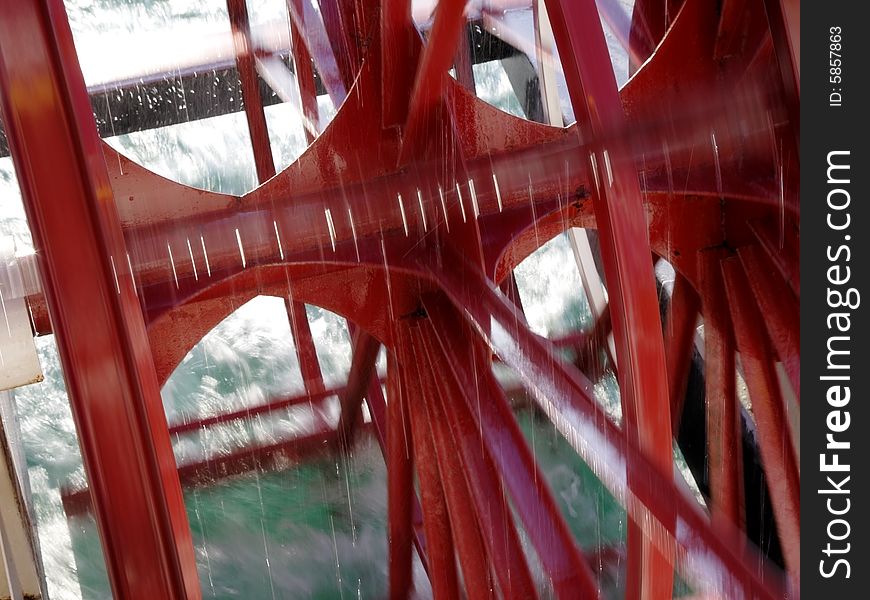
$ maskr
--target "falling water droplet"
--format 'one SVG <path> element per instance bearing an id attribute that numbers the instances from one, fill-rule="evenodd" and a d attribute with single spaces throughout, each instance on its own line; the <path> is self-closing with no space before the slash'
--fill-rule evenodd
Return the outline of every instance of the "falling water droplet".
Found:
<path id="1" fill-rule="evenodd" d="M 200 237 L 203 254 L 205 262 L 207 269 L 207 273 L 210 278 L 211 276 L 210 265 L 206 248 L 206 244 L 202 235 Z"/>
<path id="2" fill-rule="evenodd" d="M 171 248 L 169 243 L 167 240 L 166 246 L 168 253 L 172 271 L 175 284 L 176 288 L 180 287 L 179 286 L 176 268 Z"/>
<path id="3" fill-rule="evenodd" d="M 467 222 L 461 190 L 458 182 L 456 182 L 455 187 L 456 192 L 461 212 L 463 223 Z"/>
<path id="4" fill-rule="evenodd" d="M 236 237 L 243 268 L 246 268 L 246 259 L 240 234 L 239 229 L 235 227 L 235 235 Z"/>
<path id="5" fill-rule="evenodd" d="M 350 206 L 347 209 L 349 223 L 351 227 L 352 236 L 354 243 L 357 261 L 360 262 L 360 255 L 356 230 L 353 216 Z"/>
<path id="6" fill-rule="evenodd" d="M 419 205 L 424 232 L 428 231 L 427 219 L 425 210 L 423 202 L 422 193 L 418 187 L 416 191 L 417 193 L 418 203 Z"/>
<path id="7" fill-rule="evenodd" d="M 335 252 L 336 248 L 336 234 L 331 212 L 329 208 L 324 209 L 331 245 L 333 252 Z"/>
<path id="8" fill-rule="evenodd" d="M 492 178 L 496 195 L 498 206 L 499 212 L 503 212 L 503 206 L 500 188 L 496 173 L 492 171 Z"/>
<path id="9" fill-rule="evenodd" d="M 608 179 L 608 183 L 609 187 L 612 187 L 614 182 L 610 160 L 608 150 L 605 149 L 603 152 L 604 160 Z"/>
<path id="10" fill-rule="evenodd" d="M 599 179 L 597 161 L 594 153 L 590 152 L 589 156 L 592 169 L 593 173 L 593 177 L 596 189 L 600 194 L 600 183 Z"/>
<path id="11" fill-rule="evenodd" d="M 276 237 L 278 249 L 279 251 L 279 255 L 282 261 L 284 260 L 284 253 L 282 244 L 278 227 L 276 220 L 273 220 L 273 225 Z"/>
<path id="12" fill-rule="evenodd" d="M 405 234 L 407 237 L 409 234 L 409 230 L 405 211 L 402 197 L 400 193 L 397 196 L 398 205 L 400 210 L 402 220 Z"/>
<path id="13" fill-rule="evenodd" d="M 195 260 L 191 244 L 189 238 L 186 238 L 186 242 L 190 257 L 193 270 L 194 277 L 197 282 L 198 280 L 198 274 Z"/>
<path id="14" fill-rule="evenodd" d="M 449 221 L 444 192 L 442 187 L 439 183 L 438 190 L 440 202 L 444 218 L 445 226 L 448 232 L 450 231 L 449 226 Z"/>
<path id="15" fill-rule="evenodd" d="M 471 179 L 468 180 L 468 185 L 471 197 L 473 213 L 475 218 L 479 218 L 479 209 L 477 196 L 474 181 Z"/>
<path id="16" fill-rule="evenodd" d="M 120 295 L 121 292 L 120 289 L 117 272 L 113 255 L 110 255 L 110 261 L 115 285 L 117 294 Z M 5 313 L 5 306 L 4 311 Z"/>

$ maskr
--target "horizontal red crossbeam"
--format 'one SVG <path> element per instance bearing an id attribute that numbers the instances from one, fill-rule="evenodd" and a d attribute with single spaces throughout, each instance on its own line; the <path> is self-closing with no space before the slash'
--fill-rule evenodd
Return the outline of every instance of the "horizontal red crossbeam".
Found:
<path id="1" fill-rule="evenodd" d="M 274 412 L 281 409 L 302 405 L 306 403 L 317 404 L 330 397 L 343 395 L 346 391 L 346 387 L 337 387 L 313 394 L 304 394 L 275 400 L 271 402 L 216 415 L 202 419 L 179 423 L 170 426 L 169 430 L 171 434 L 181 434 L 206 428 L 210 426 L 235 420 L 250 418 L 261 414 Z"/>
<path id="2" fill-rule="evenodd" d="M 202 460 L 178 466 L 178 474 L 181 482 L 185 487 L 210 485 L 220 480 L 257 470 L 262 471 L 285 469 L 290 465 L 313 459 L 318 456 L 324 456 L 336 447 L 338 435 L 334 428 L 324 428 L 305 435 L 263 446 L 241 448 L 230 453 L 214 455 Z M 61 497 L 65 512 L 68 517 L 82 514 L 91 510 L 89 490 L 85 488 L 76 490 L 66 489 L 61 490 Z M 367 434 L 372 431 L 371 423 L 366 423 L 360 428 L 360 433 Z"/>

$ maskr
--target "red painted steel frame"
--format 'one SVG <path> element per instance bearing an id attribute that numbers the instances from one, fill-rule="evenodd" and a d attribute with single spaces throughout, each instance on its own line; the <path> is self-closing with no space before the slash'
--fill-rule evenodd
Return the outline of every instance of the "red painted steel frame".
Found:
<path id="1" fill-rule="evenodd" d="M 388 480 L 389 595 L 391 600 L 400 600 L 408 597 L 412 587 L 413 489 L 413 456 L 410 437 L 410 419 L 407 406 L 408 400 L 403 374 L 400 370 L 398 359 L 395 353 L 389 353 L 388 360 L 387 394 L 391 400 L 387 407 L 387 452 L 386 456 Z"/>
<path id="2" fill-rule="evenodd" d="M 426 376 L 431 374 L 424 363 L 422 372 L 424 383 L 427 393 L 422 398 L 426 406 L 426 418 L 432 430 L 435 444 L 436 459 L 439 465 L 453 536 L 455 541 L 458 561 L 461 569 L 468 598 L 472 600 L 496 598 L 495 586 L 489 564 L 476 510 L 469 510 L 474 507 L 472 495 L 466 478 L 469 474 L 455 451 L 456 446 L 449 425 L 447 413 L 436 394 L 432 393 L 435 388 L 433 379 L 426 380 Z"/>
<path id="3" fill-rule="evenodd" d="M 376 380 L 376 362 L 381 345 L 379 341 L 361 329 L 357 328 L 349 328 L 352 332 L 352 361 L 349 373 L 347 386 L 341 396 L 341 409 L 339 420 L 338 429 L 343 440 L 348 446 L 352 446 L 355 428 L 362 419 L 361 406 L 373 380 Z"/>
<path id="4" fill-rule="evenodd" d="M 411 371 L 411 365 L 419 365 L 421 357 L 416 352 L 413 327 L 406 324 L 401 324 L 397 327 L 398 333 L 397 346 L 401 349 L 399 356 L 407 372 L 408 396 L 407 406 L 410 418 L 415 463 L 420 492 L 429 561 L 429 573 L 435 600 L 456 600 L 460 597 L 458 575 L 456 569 L 454 543 L 442 480 L 444 476 L 440 473 L 439 462 L 435 453 L 435 443 L 427 412 L 423 379 Z"/>
<path id="5" fill-rule="evenodd" d="M 768 482 L 787 569 L 794 582 L 799 586 L 800 570 L 800 478 L 789 426 L 786 407 L 777 382 L 770 343 L 764 335 L 763 317 L 754 301 L 747 278 L 737 257 L 723 260 L 722 267 L 736 338 L 746 381 L 753 403 L 753 412 L 758 430 L 760 448 L 768 478 Z"/>
<path id="6" fill-rule="evenodd" d="M 505 486 L 510 493 L 514 507 L 525 527 L 544 570 L 549 577 L 558 596 L 565 598 L 577 593 L 582 597 L 594 597 L 597 593 L 592 574 L 577 547 L 542 474 L 538 470 L 531 453 L 515 420 L 502 390 L 491 371 L 488 352 L 483 352 L 481 344 L 445 300 L 427 298 L 425 304 L 431 320 L 426 336 L 427 354 L 440 380 L 456 379 L 457 385 L 453 393 L 444 395 L 456 399 L 450 411 L 461 415 L 472 424 L 466 431 L 475 432 L 498 469 Z"/>
<path id="7" fill-rule="evenodd" d="M 787 374 L 798 401 L 800 400 L 800 323 L 798 302 L 780 275 L 767 259 L 763 250 L 757 246 L 748 246 L 738 250 L 738 254 L 751 286 L 758 305 L 765 317 L 764 322 L 768 335 Z"/>
<path id="8" fill-rule="evenodd" d="M 354 427 L 365 392 L 388 467 L 390 596 L 409 597 L 414 541 L 440 598 L 457 593 L 454 542 L 469 595 L 485 597 L 486 574 L 505 597 L 534 597 L 536 591 L 501 490 L 508 492 L 544 568 L 560 597 L 595 597 L 595 586 L 533 463 L 489 368 L 489 351 L 465 357 L 460 348 L 478 348 L 483 339 L 523 380 L 557 427 L 623 503 L 633 521 L 628 540 L 629 597 L 669 598 L 674 564 L 700 589 L 712 583 L 723 597 L 782 598 L 785 589 L 779 573 L 757 559 L 729 518 L 712 524 L 672 481 L 671 431 L 681 405 L 674 398 L 687 373 L 697 301 L 676 290 L 672 308 L 673 331 L 667 372 L 649 248 L 673 264 L 685 285 L 700 289 L 705 311 L 722 296 L 700 285 L 713 267 L 698 268 L 698 252 L 710 247 L 740 248 L 740 258 L 724 261 L 731 315 L 758 423 L 762 459 L 769 478 L 783 544 L 796 549 L 799 476 L 783 443 L 786 425 L 772 366 L 771 342 L 793 378 L 798 367 L 786 309 L 764 329 L 757 314 L 775 293 L 757 277 L 775 268 L 796 299 L 799 292 L 795 197 L 785 173 L 796 160 L 770 146 L 790 131 L 767 118 L 784 103 L 760 84 L 775 65 L 763 37 L 737 58 L 751 64 L 728 103 L 688 101 L 683 90 L 697 88 L 699 101 L 718 97 L 723 58 L 716 53 L 736 18 L 732 2 L 719 14 L 711 2 L 688 0 L 677 17 L 673 0 L 637 0 L 636 17 L 668 13 L 671 29 L 632 27 L 631 56 L 653 54 L 618 95 L 596 7 L 593 1 L 547 1 L 579 126 L 560 131 L 506 116 L 474 98 L 446 75 L 463 28 L 462 3 L 442 2 L 428 46 L 421 43 L 404 0 L 383 0 L 378 21 L 370 1 L 329 1 L 324 18 L 339 29 L 308 31 L 311 0 L 290 1 L 295 44 L 312 51 L 336 106 L 348 95 L 331 124 L 294 165 L 241 198 L 193 190 L 158 178 L 109 149 L 94 153 L 95 136 L 86 137 L 86 166 L 110 169 L 98 190 L 131 200 L 118 205 L 161 382 L 195 343 L 235 307 L 259 293 L 286 297 L 308 393 L 322 389 L 302 301 L 333 309 L 357 324 L 363 351 L 356 352 L 339 427 L 263 450 L 250 468 L 259 468 L 269 456 L 337 440 Z M 611 305 L 586 340 L 616 339 L 625 422 L 621 430 L 596 405 L 588 378 L 562 363 L 494 287 L 527 255 L 568 226 L 598 226 Z M 159 558 L 180 551 L 186 585 L 196 577 L 174 475 L 156 394 L 136 424 L 150 428 L 171 499 L 168 525 L 151 533 L 178 535 L 177 551 L 162 537 L 152 544 Z M 239 0 L 231 0 L 241 74 L 260 182 L 273 174 L 266 163 L 271 157 L 251 52 Z M 725 307 L 717 305 L 721 376 L 709 367 L 711 390 L 727 399 L 733 352 Z M 73 286 L 46 296 L 61 340 L 70 326 L 63 305 L 82 306 L 66 290 L 81 290 L 49 267 L 48 276 Z M 380 342 L 388 348 L 387 407 L 371 369 Z M 305 115 L 316 116 L 309 75 L 297 67 Z M 169 272 L 164 247 L 187 247 L 198 238 L 203 248 L 179 259 Z M 40 163 L 24 191 L 52 185 L 55 171 Z M 113 357 L 141 356 L 144 333 L 138 316 L 138 334 Z M 106 422 L 83 422 L 83 445 L 119 442 L 88 435 L 90 425 L 112 430 Z M 129 272 L 119 273 L 120 304 L 131 312 Z M 103 530 L 138 526 L 99 511 Z M 145 474 L 132 483 L 159 497 L 159 482 Z M 694 576 L 694 559 L 716 571 L 713 583 Z M 31 25 L 17 30 L 50 43 L 50 30 Z M 10 92 L 5 104 L 33 118 L 36 114 Z M 111 293 L 105 257 L 93 276 Z M 38 330 L 47 331 L 44 309 L 31 297 Z M 46 72 L 57 82 L 70 71 L 57 61 Z M 28 44 L 7 48 L 0 37 L 4 65 Z M 416 511 L 415 458 L 424 502 Z M 227 457 L 225 470 L 248 468 L 238 457 Z M 472 504 L 474 516 L 450 514 L 460 504 Z M 710 436 L 723 452 L 739 441 Z M 578 362 L 587 375 L 594 373 L 588 351 Z M 197 262 L 208 266 L 208 278 L 194 275 Z M 152 388 L 150 365 L 137 376 Z M 67 59 L 72 47 L 67 30 L 61 38 Z M 354 50 L 336 58 L 325 46 Z M 67 97 L 62 87 L 53 97 L 60 108 Z M 482 553 L 492 573 L 478 572 Z M 114 571 L 126 556 L 109 555 Z M 477 521 L 479 538 L 463 535 Z M 793 573 L 797 557 L 787 554 L 786 564 Z M 23 9 L 3 5 L 0 10 L 16 15 Z M 120 370 L 135 384 L 135 369 Z M 137 554 L 125 568 L 144 564 Z M 456 305 L 447 309 L 438 289 Z"/>
<path id="9" fill-rule="evenodd" d="M 237 66 L 242 86 L 242 95 L 252 147 L 257 176 L 260 183 L 274 176 L 276 172 L 269 140 L 268 130 L 259 89 L 259 84 L 255 64 L 255 50 L 252 39 L 246 0 L 227 0 L 227 7 L 233 35 Z"/>
<path id="10" fill-rule="evenodd" d="M 116 598 L 177 600 L 201 597 L 192 541 L 141 310 L 127 265 L 126 250 L 97 131 L 61 0 L 26 0 L 0 3 L 0 93 L 3 116 L 40 265 L 43 287 L 51 314 L 102 542 L 112 591 Z"/>
<path id="11" fill-rule="evenodd" d="M 675 435 L 678 431 L 683 410 L 687 382 L 694 350 L 695 334 L 700 304 L 700 299 L 690 283 L 683 276 L 678 274 L 675 279 L 667 317 L 664 324 L 665 329 L 664 334 L 668 367 L 668 383 L 670 398 L 672 429 Z"/>
<path id="12" fill-rule="evenodd" d="M 548 0 L 547 5 L 581 136 L 591 142 L 588 154 L 594 173 L 593 202 L 600 236 L 605 275 L 610 293 L 610 308 L 616 339 L 619 376 L 625 428 L 637 439 L 659 469 L 668 474 L 672 464 L 672 442 L 665 360 L 655 284 L 649 264 L 649 236 L 633 154 L 627 145 L 617 140 L 609 143 L 598 141 L 624 128 L 625 118 L 600 20 L 594 0 Z M 669 599 L 673 590 L 672 565 L 646 533 L 642 535 L 639 522 L 629 524 L 627 599 Z M 629 483 L 646 475 L 629 463 Z M 668 517 L 664 517 L 664 525 L 669 526 Z"/>
<path id="13" fill-rule="evenodd" d="M 726 518 L 733 526 L 742 527 L 743 521 L 742 456 L 741 452 L 739 406 L 736 395 L 735 342 L 720 265 L 727 252 L 721 249 L 710 249 L 698 253 L 698 269 L 704 319 L 707 454 L 711 495 L 710 508 L 714 519 Z"/>
<path id="14" fill-rule="evenodd" d="M 310 394 L 320 394 L 325 388 L 321 370 L 304 303 L 294 301 L 288 297 L 284 299 L 301 373 L 306 391 Z"/>
<path id="15" fill-rule="evenodd" d="M 524 379 L 535 399 L 561 432 L 615 496 L 623 502 L 629 515 L 639 523 L 643 523 L 665 558 L 675 561 L 681 557 L 712 560 L 711 565 L 722 578 L 715 581 L 723 597 L 755 597 L 773 600 L 785 594 L 783 581 L 775 572 L 752 562 L 752 551 L 741 544 L 739 533 L 725 522 L 712 528 L 706 515 L 701 515 L 693 500 L 688 499 L 671 480 L 671 468 L 664 472 L 648 458 L 634 437 L 625 433 L 606 417 L 594 398 L 591 384 L 581 373 L 569 371 L 526 326 L 511 304 L 461 257 L 449 253 L 442 256 L 433 273 L 456 307 L 464 311 L 466 317 L 491 348 L 511 367 L 524 374 Z M 629 464 L 645 474 L 629 483 L 626 477 Z M 692 582 L 704 586 L 704 579 Z"/>
<path id="16" fill-rule="evenodd" d="M 319 114 L 313 68 L 310 54 L 304 40 L 304 23 L 299 23 L 291 17 L 289 23 L 293 64 L 300 98 L 302 113 L 308 124 L 304 127 L 307 143 L 311 144 L 315 137 L 310 128 L 317 128 L 319 121 Z M 303 12 L 300 0 L 286 0 L 294 6 L 290 14 L 297 14 L 299 19 L 303 19 Z"/>
<path id="17" fill-rule="evenodd" d="M 479 434 L 467 406 L 468 399 L 464 400 L 461 385 L 450 373 L 446 372 L 444 361 L 429 352 L 431 332 L 426 332 L 425 338 L 418 333 L 415 342 L 418 348 L 422 368 L 430 370 L 429 379 L 433 387 L 432 393 L 440 398 L 441 408 L 452 433 L 452 447 L 462 465 L 472 500 L 472 512 L 476 514 L 485 546 L 495 577 L 504 596 L 510 598 L 537 598 L 534 583 L 515 528 L 496 467 L 491 457 L 480 444 Z M 447 410 L 444 404 L 449 399 L 458 400 Z"/>

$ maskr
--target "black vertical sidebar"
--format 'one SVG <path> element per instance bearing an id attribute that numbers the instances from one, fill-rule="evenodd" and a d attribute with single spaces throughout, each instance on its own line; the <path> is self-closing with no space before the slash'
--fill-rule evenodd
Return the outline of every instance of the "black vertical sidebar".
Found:
<path id="1" fill-rule="evenodd" d="M 870 290 L 867 285 L 870 268 L 870 142 L 867 123 L 870 100 L 866 78 L 870 75 L 870 37 L 864 16 L 865 3 L 843 0 L 802 3 L 801 54 L 802 59 L 801 130 L 801 302 L 802 406 L 807 414 L 801 414 L 801 590 L 804 598 L 867 598 L 870 587 L 870 532 L 867 525 L 870 506 L 870 375 Z"/>

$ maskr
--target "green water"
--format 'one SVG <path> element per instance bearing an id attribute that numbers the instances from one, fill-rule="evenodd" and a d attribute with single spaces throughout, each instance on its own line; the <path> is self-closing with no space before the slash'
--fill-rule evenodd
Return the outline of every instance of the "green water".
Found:
<path id="1" fill-rule="evenodd" d="M 387 591 L 386 474 L 379 448 L 370 440 L 359 443 L 349 460 L 326 458 L 279 472 L 249 475 L 184 492 L 194 541 L 204 598 L 384 598 Z M 571 449 L 546 421 L 528 409 L 519 414 L 521 424 L 566 521 L 583 548 L 589 551 L 624 542 L 625 513 L 580 460 L 572 457 Z M 93 520 L 76 518 L 69 524 L 79 580 L 85 598 L 109 598 L 105 572 L 98 560 L 99 545 Z M 622 572 L 610 568 L 598 575 L 606 598 L 621 598 Z M 418 563 L 417 585 L 424 598 L 429 590 Z M 546 596 L 548 584 L 538 570 L 539 586 Z M 525 539 L 527 552 L 533 552 Z"/>

